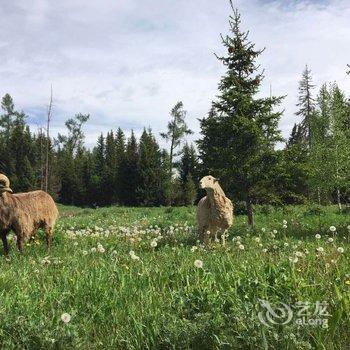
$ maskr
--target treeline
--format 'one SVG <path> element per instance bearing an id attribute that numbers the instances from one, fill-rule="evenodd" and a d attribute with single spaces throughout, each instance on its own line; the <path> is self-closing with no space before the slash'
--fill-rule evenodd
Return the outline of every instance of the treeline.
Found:
<path id="1" fill-rule="evenodd" d="M 349 203 L 350 189 L 350 101 L 336 83 L 324 84 L 319 92 L 315 92 L 310 69 L 306 66 L 299 84 L 299 100 L 295 113 L 300 121 L 295 124 L 288 140 L 283 140 L 278 124 L 283 112 L 278 110 L 283 101 L 284 96 L 257 97 L 263 78 L 256 60 L 263 51 L 257 49 L 248 39 L 248 34 L 240 31 L 241 18 L 236 9 L 230 17 L 230 34 L 221 38 L 227 54 L 218 58 L 227 70 L 219 83 L 219 93 L 207 116 L 200 120 L 201 135 L 195 146 L 184 142 L 184 137 L 191 133 L 185 122 L 186 113 L 180 101 L 171 111 L 167 131 L 160 135 L 170 144 L 169 151 L 160 148 L 156 137 L 150 129 L 145 129 L 138 140 L 133 131 L 129 137 L 119 128 L 100 136 L 95 147 L 91 151 L 84 146 L 84 124 L 89 120 L 89 115 L 78 114 L 66 122 L 67 133 L 48 140 L 43 131 L 33 133 L 29 130 L 24 113 L 16 111 L 12 98 L 7 94 L 2 98 L 0 122 L 0 171 L 10 176 L 15 191 L 25 191 L 38 188 L 45 188 L 46 157 L 49 165 L 48 190 L 59 202 L 76 205 L 99 206 L 114 204 L 135 206 L 192 205 L 200 195 L 197 186 L 200 177 L 209 174 L 219 177 L 225 192 L 236 204 L 244 201 L 250 225 L 254 223 L 253 204 L 299 204 L 312 202 L 322 204 L 337 203 L 340 209 L 343 203 Z M 277 149 L 276 144 L 285 142 L 284 149 Z"/>
<path id="2" fill-rule="evenodd" d="M 10 176 L 14 191 L 25 191 L 45 188 L 46 152 L 46 146 L 49 141 L 49 167 L 48 190 L 60 203 L 89 206 L 103 206 L 113 204 L 135 206 L 139 205 L 152 206 L 167 205 L 171 202 L 175 205 L 188 205 L 193 204 L 197 196 L 196 185 L 198 181 L 198 162 L 194 146 L 185 143 L 182 148 L 179 159 L 173 166 L 171 174 L 169 169 L 170 157 L 167 151 L 160 149 L 158 142 L 150 129 L 144 130 L 138 141 L 133 131 L 128 139 L 120 128 L 105 135 L 101 134 L 97 141 L 97 145 L 91 150 L 85 149 L 83 126 L 89 120 L 89 115 L 78 114 L 66 122 L 67 133 L 63 135 L 59 134 L 55 140 L 48 140 L 42 130 L 36 134 L 31 133 L 26 122 L 26 114 L 16 111 L 11 95 L 6 94 L 3 98 L 1 106 L 4 113 L 0 116 L 0 150 L 1 154 L 0 171 Z M 172 176 L 175 171 L 178 176 Z"/>

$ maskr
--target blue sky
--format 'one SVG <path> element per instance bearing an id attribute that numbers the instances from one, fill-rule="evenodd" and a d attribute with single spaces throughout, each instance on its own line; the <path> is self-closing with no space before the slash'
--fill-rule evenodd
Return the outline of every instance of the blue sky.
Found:
<path id="1" fill-rule="evenodd" d="M 18 108 L 25 111 L 34 130 L 44 123 L 46 108 L 52 83 L 54 94 L 53 133 L 64 132 L 64 121 L 76 113 L 90 113 L 91 118 L 85 129 L 88 146 L 93 145 L 99 133 L 120 127 L 128 131 L 132 128 L 139 134 L 144 126 L 151 126 L 154 132 L 158 133 L 166 128 L 169 111 L 177 101 L 182 100 L 188 112 L 188 123 L 195 132 L 194 138 L 198 137 L 199 126 L 197 119 L 205 116 L 217 92 L 217 85 L 224 70 L 213 54 L 223 52 L 219 34 L 228 32 L 229 4 L 227 0 L 102 0 L 98 1 L 72 0 L 62 0 L 58 2 L 43 0 L 14 0 L 10 2 L 0 0 L 0 96 L 10 92 Z M 281 1 L 244 0 L 235 2 L 242 15 L 243 29 L 250 29 L 250 38 L 259 48 L 267 47 L 259 61 L 265 72 L 265 79 L 260 95 L 268 95 L 270 83 L 275 95 L 288 95 L 284 103 L 285 112 L 280 124 L 283 134 L 287 137 L 294 122 L 299 120 L 294 116 L 298 81 L 306 63 L 311 67 L 316 85 L 335 80 L 350 96 L 350 76 L 346 76 L 346 63 L 350 63 L 350 4 L 349 0 L 307 1 Z"/>

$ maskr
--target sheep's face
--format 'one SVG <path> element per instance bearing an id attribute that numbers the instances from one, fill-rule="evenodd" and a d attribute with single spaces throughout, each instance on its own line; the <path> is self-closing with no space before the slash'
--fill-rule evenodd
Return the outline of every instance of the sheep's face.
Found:
<path id="1" fill-rule="evenodd" d="M 217 183 L 218 183 L 218 179 L 214 178 L 213 176 L 209 175 L 210 176 L 206 176 L 201 179 L 199 184 L 201 189 L 206 189 L 215 188 Z"/>
<path id="2" fill-rule="evenodd" d="M 1 174 L 0 175 L 0 193 L 7 192 L 13 193 L 11 192 L 13 192 L 11 188 L 10 187 L 10 182 L 8 178 L 5 175 Z"/>

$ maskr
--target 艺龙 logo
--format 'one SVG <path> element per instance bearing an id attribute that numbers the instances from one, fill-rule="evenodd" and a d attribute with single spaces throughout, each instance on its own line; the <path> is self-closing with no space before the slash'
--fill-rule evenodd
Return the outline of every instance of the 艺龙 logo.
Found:
<path id="1" fill-rule="evenodd" d="M 261 323 L 269 327 L 276 325 L 286 325 L 293 321 L 298 326 L 306 326 L 315 327 L 320 326 L 324 328 L 328 328 L 328 319 L 331 315 L 327 311 L 328 302 L 322 301 L 317 301 L 313 304 L 307 301 L 298 301 L 293 306 L 282 302 L 272 303 L 266 300 L 259 299 L 261 310 L 258 314 L 258 318 Z"/>
<path id="2" fill-rule="evenodd" d="M 288 324 L 292 320 L 293 316 L 293 311 L 290 306 L 282 302 L 277 303 L 272 305 L 269 301 L 259 299 L 260 305 L 262 306 L 263 310 L 258 313 L 258 317 L 261 322 L 266 326 L 277 325 L 277 324 L 282 325 Z"/>

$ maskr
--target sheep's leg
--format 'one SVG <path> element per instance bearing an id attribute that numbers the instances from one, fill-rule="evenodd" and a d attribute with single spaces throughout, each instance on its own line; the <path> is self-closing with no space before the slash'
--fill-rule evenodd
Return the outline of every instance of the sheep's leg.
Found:
<path id="1" fill-rule="evenodd" d="M 3 244 L 4 251 L 4 255 L 7 257 L 9 253 L 9 248 L 7 238 L 7 232 L 2 232 L 1 237 Z"/>
<path id="2" fill-rule="evenodd" d="M 204 240 L 205 231 L 205 227 L 199 227 L 198 234 L 199 232 L 199 238 L 202 243 Z"/>
<path id="3" fill-rule="evenodd" d="M 46 226 L 45 229 L 46 242 L 47 246 L 47 250 L 50 250 L 51 249 L 52 239 L 52 231 L 53 231 L 52 227 L 48 226 Z"/>
<path id="4" fill-rule="evenodd" d="M 202 226 L 201 228 L 200 226 L 199 233 L 200 241 L 206 245 L 208 245 L 210 238 L 210 234 L 208 232 L 208 227 L 206 226 Z"/>
<path id="5" fill-rule="evenodd" d="M 222 245 L 225 246 L 226 242 L 227 230 L 224 230 L 222 234 Z"/>
<path id="6" fill-rule="evenodd" d="M 17 246 L 20 254 L 22 255 L 23 253 L 24 239 L 24 235 L 22 234 L 17 234 L 16 232 L 17 240 Z"/>
<path id="7" fill-rule="evenodd" d="M 204 230 L 204 234 L 203 232 L 204 238 L 204 245 L 207 246 L 209 245 L 211 240 L 211 236 L 212 232 L 211 232 L 210 228 L 206 227 Z"/>

